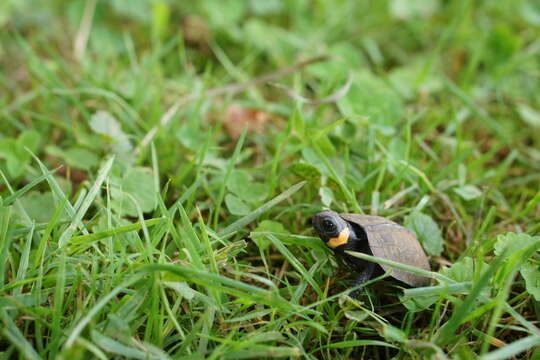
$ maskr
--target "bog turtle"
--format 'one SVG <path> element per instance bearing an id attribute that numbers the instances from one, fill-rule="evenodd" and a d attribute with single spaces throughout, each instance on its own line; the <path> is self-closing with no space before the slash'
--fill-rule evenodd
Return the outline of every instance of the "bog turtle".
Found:
<path id="1" fill-rule="evenodd" d="M 344 251 L 351 251 L 360 252 L 426 270 L 431 270 L 428 259 L 414 232 L 392 221 L 382 217 L 356 214 L 339 214 L 332 211 L 326 210 L 314 215 L 313 224 L 318 235 L 333 251 L 344 259 L 357 274 L 354 286 L 362 284 L 383 271 L 391 270 L 390 275 L 394 278 L 411 287 L 416 287 L 425 285 L 429 282 L 428 278 L 402 270 L 385 265 L 381 265 L 355 257 Z M 352 296 L 356 296 L 360 293 L 356 292 Z"/>

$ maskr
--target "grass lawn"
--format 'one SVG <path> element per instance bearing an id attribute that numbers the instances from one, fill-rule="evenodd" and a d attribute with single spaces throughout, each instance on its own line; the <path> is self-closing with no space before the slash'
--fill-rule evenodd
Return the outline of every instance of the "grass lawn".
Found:
<path id="1" fill-rule="evenodd" d="M 250 359 L 273 358 L 340 359 L 540 359 L 540 4 L 534 0 L 473 1 L 469 0 L 199 0 L 3 0 L 0 4 L 0 359 Z M 384 275 L 371 281 L 357 302 L 347 296 L 355 275 L 315 235 L 310 218 L 322 209 L 385 216 L 415 231 L 431 260 L 430 286 L 408 289 Z"/>

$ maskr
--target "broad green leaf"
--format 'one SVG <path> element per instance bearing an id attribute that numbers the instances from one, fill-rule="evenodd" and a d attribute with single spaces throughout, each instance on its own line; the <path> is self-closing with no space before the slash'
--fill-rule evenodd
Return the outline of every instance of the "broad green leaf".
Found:
<path id="1" fill-rule="evenodd" d="M 6 163 L 9 174 L 15 178 L 20 176 L 24 172 L 25 166 L 27 163 L 24 161 L 19 160 L 17 157 L 13 156 L 8 158 Z"/>
<path id="2" fill-rule="evenodd" d="M 460 261 L 456 262 L 449 267 L 441 269 L 441 273 L 458 282 L 466 282 L 474 280 L 475 268 L 474 260 L 470 257 L 463 257 Z M 486 269 L 488 265 L 486 263 L 482 263 L 482 269 Z"/>
<path id="3" fill-rule="evenodd" d="M 476 307 L 478 301 L 481 296 L 488 288 L 492 278 L 503 265 L 503 259 L 497 256 L 492 263 L 487 268 L 479 279 L 473 283 L 473 285 L 470 291 L 462 302 L 458 304 L 445 325 L 441 327 L 440 331 L 436 336 L 436 343 L 443 346 L 449 343 L 455 335 L 454 335 L 456 331 L 467 319 Z"/>
<path id="4" fill-rule="evenodd" d="M 40 139 L 40 133 L 33 131 L 25 131 L 18 137 L 17 142 L 17 146 L 25 152 L 20 153 L 23 154 L 27 157 L 30 158 L 31 155 L 24 149 L 27 148 L 32 152 L 36 152 L 39 145 Z"/>
<path id="5" fill-rule="evenodd" d="M 432 73 L 426 74 L 424 71 L 425 65 L 425 61 L 416 61 L 414 60 L 394 69 L 390 71 L 388 79 L 392 86 L 403 98 L 411 101 L 415 101 L 421 92 L 435 93 L 441 90 L 444 85 L 440 78 L 441 74 L 437 73 Z M 419 81 L 420 78 L 423 81 Z"/>
<path id="6" fill-rule="evenodd" d="M 11 204 L 40 183 L 48 177 L 54 173 L 54 171 L 52 172 L 48 172 L 34 179 L 23 187 L 19 189 L 9 196 L 4 198 L 5 199 L 0 199 L 0 204 L 7 206 Z"/>
<path id="7" fill-rule="evenodd" d="M 277 204 L 282 201 L 290 197 L 304 186 L 306 182 L 304 181 L 292 186 L 288 189 L 283 192 L 267 202 L 256 209 L 249 214 L 236 221 L 225 228 L 218 233 L 222 237 L 241 229 L 254 220 L 259 216 L 270 209 Z"/>
<path id="8" fill-rule="evenodd" d="M 244 191 L 246 186 L 248 185 L 252 178 L 246 171 L 242 170 L 232 170 L 229 179 L 227 183 L 227 188 L 232 192 L 236 194 L 240 194 Z"/>
<path id="9" fill-rule="evenodd" d="M 16 140 L 8 138 L 6 139 L 0 139 L 0 158 L 4 158 L 6 161 L 6 166 L 9 173 L 12 177 L 16 178 L 22 175 L 31 158 L 31 152 L 35 152 L 39 146 L 40 134 L 34 131 L 24 131 Z"/>
<path id="10" fill-rule="evenodd" d="M 429 307 L 439 299 L 441 295 L 444 296 L 451 294 L 467 294 L 471 287 L 471 282 L 461 282 L 457 283 L 448 278 L 447 279 L 441 278 L 438 280 L 442 283 L 439 285 L 416 288 L 404 289 L 404 295 L 399 297 L 405 307 L 412 312 L 416 312 L 421 311 Z"/>
<path id="11" fill-rule="evenodd" d="M 349 319 L 360 323 L 362 323 L 369 317 L 369 313 L 366 311 L 347 311 L 343 314 Z"/>
<path id="12" fill-rule="evenodd" d="M 108 139 L 112 143 L 114 151 L 118 153 L 126 153 L 132 150 L 131 144 L 127 135 L 123 132 L 120 124 L 113 115 L 105 111 L 100 111 L 91 116 L 90 122 L 90 126 L 92 130 Z"/>
<path id="13" fill-rule="evenodd" d="M 243 1 L 229 0 L 223 0 L 219 1 L 207 1 L 201 2 L 202 8 L 210 25 L 214 27 L 222 27 L 235 26 L 239 23 L 245 12 L 247 7 L 247 3 Z"/>
<path id="14" fill-rule="evenodd" d="M 70 166 L 76 168 L 85 170 L 89 170 L 99 164 L 99 159 L 97 155 L 93 152 L 83 148 L 76 147 L 72 147 L 66 150 L 65 151 L 57 147 L 53 146 L 48 146 L 46 149 L 47 152 L 52 155 L 58 157 L 62 159 Z"/>
<path id="15" fill-rule="evenodd" d="M 319 190 L 319 195 L 321 199 L 321 201 L 325 207 L 330 207 L 330 206 L 334 200 L 335 202 L 335 197 L 332 190 L 330 188 L 326 187 L 321 187 Z"/>
<path id="16" fill-rule="evenodd" d="M 356 78 L 354 84 L 346 95 L 338 101 L 338 106 L 341 113 L 353 122 L 357 123 L 359 118 L 365 118 L 370 125 L 375 127 L 384 134 L 390 135 L 395 133 L 397 124 L 401 121 L 404 109 L 400 97 L 381 80 L 374 75 L 367 72 L 361 72 Z"/>
<path id="17" fill-rule="evenodd" d="M 415 211 L 405 218 L 405 226 L 415 232 L 424 248 L 429 255 L 438 256 L 442 253 L 444 241 L 441 234 L 441 231 L 436 223 L 430 216 L 417 211 Z"/>
<path id="18" fill-rule="evenodd" d="M 85 170 L 88 170 L 95 167 L 99 164 L 99 158 L 95 153 L 85 149 L 81 148 L 71 148 L 64 152 L 64 159 L 67 163 L 69 165 L 73 167 Z"/>
<path id="19" fill-rule="evenodd" d="M 232 194 L 227 194 L 225 198 L 225 203 L 230 213 L 234 215 L 245 215 L 249 214 L 251 210 L 250 206 L 243 201 L 243 200 Z"/>
<path id="20" fill-rule="evenodd" d="M 534 297 L 536 301 L 540 301 L 540 267 L 536 264 L 530 261 L 526 261 L 521 267 L 520 272 L 522 276 L 525 279 L 526 291 Z"/>
<path id="21" fill-rule="evenodd" d="M 496 242 L 494 246 L 494 251 L 496 255 L 500 256 L 507 248 L 506 255 L 508 256 L 527 248 L 531 246 L 535 243 L 540 242 L 540 236 L 531 236 L 527 234 L 521 233 L 519 234 L 511 232 L 507 232 L 509 233 L 499 235 Z"/>
<path id="22" fill-rule="evenodd" d="M 250 174 L 245 171 L 241 170 L 233 170 L 231 173 L 227 183 L 227 188 L 237 196 L 243 200 L 249 202 L 254 203 L 262 201 L 267 198 L 268 192 L 268 188 L 265 184 L 254 182 Z"/>
<path id="23" fill-rule="evenodd" d="M 284 234 L 290 234 L 290 232 L 286 230 L 282 223 L 276 221 L 270 220 L 262 220 L 259 224 L 255 229 L 251 236 L 259 248 L 264 249 L 268 247 L 270 243 L 266 236 L 259 234 L 253 234 L 259 232 L 270 232 Z"/>
<path id="24" fill-rule="evenodd" d="M 401 343 L 407 343 L 408 339 L 405 333 L 400 329 L 389 324 L 383 324 L 382 328 L 380 332 L 382 336 L 386 339 L 390 341 L 393 341 Z"/>
<path id="25" fill-rule="evenodd" d="M 489 267 L 487 263 L 483 262 L 480 264 L 475 264 L 475 260 L 470 257 L 464 257 L 459 261 L 453 264 L 449 268 L 445 268 L 441 269 L 440 273 L 457 282 L 462 283 L 474 281 L 475 277 L 476 270 L 479 265 L 481 266 L 481 272 L 480 276 L 483 275 L 488 268 Z M 491 290 L 491 288 L 488 284 L 483 291 L 483 295 L 488 296 Z M 451 285 L 446 282 L 442 282 L 448 285 Z"/>
<path id="26" fill-rule="evenodd" d="M 290 166 L 290 170 L 305 180 L 315 182 L 320 178 L 321 174 L 318 168 L 310 164 L 302 162 L 297 162 Z"/>
<path id="27" fill-rule="evenodd" d="M 51 192 L 40 193 L 40 192 L 33 191 L 19 199 L 20 203 L 25 210 L 29 217 L 37 223 L 46 223 L 51 219 L 55 212 L 55 207 L 56 209 L 54 198 Z M 59 219 L 66 219 L 66 215 L 65 212 Z"/>
<path id="28" fill-rule="evenodd" d="M 427 295 L 410 297 L 408 296 L 400 296 L 400 300 L 401 300 L 403 305 L 411 312 L 418 312 L 427 309 L 439 299 L 439 295 L 435 294 L 436 295 Z"/>
<path id="29" fill-rule="evenodd" d="M 472 200 L 478 198 L 482 196 L 482 193 L 480 189 L 474 185 L 463 185 L 465 186 L 458 187 L 453 189 L 455 193 L 465 200 Z"/>
<path id="30" fill-rule="evenodd" d="M 134 202 L 136 202 L 141 209 L 143 213 L 152 211 L 156 205 L 156 195 L 154 189 L 154 178 L 151 170 L 146 168 L 129 168 L 121 178 L 114 178 L 111 186 L 112 204 L 113 208 L 120 214 L 125 214 L 131 216 L 138 216 L 137 207 Z"/>
<path id="31" fill-rule="evenodd" d="M 0 139 L 0 158 L 7 159 L 11 157 L 16 157 L 15 150 L 17 146 L 16 140 L 12 138 L 4 138 Z"/>
<path id="32" fill-rule="evenodd" d="M 189 149 L 195 150 L 200 149 L 201 144 L 203 144 L 205 140 L 207 135 L 203 132 L 198 129 L 193 127 L 187 124 L 179 128 L 176 132 L 176 137 L 180 143 L 184 146 Z"/>

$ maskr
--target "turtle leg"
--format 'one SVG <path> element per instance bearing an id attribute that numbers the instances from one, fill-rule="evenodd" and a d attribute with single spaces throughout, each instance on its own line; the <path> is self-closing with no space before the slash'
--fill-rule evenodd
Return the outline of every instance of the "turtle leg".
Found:
<path id="1" fill-rule="evenodd" d="M 369 280 L 370 280 L 374 272 L 376 263 L 370 262 L 366 262 L 366 265 L 362 271 L 358 273 L 358 274 L 353 284 L 354 287 L 356 287 L 363 284 Z M 359 297 L 365 290 L 363 287 L 358 289 L 353 290 L 350 294 L 351 297 L 355 299 Z"/>

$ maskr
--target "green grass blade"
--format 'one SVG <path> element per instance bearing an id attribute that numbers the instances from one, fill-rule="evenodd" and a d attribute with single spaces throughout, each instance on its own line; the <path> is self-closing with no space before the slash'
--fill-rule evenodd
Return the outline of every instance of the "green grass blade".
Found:
<path id="1" fill-rule="evenodd" d="M 8 235 L 8 231 L 10 222 L 11 214 L 11 207 L 0 206 L 0 287 L 3 287 L 5 284 L 5 271 L 6 265 L 8 261 L 8 252 L 11 245 L 12 236 Z"/>
<path id="2" fill-rule="evenodd" d="M 77 339 L 77 344 L 85 348 L 94 356 L 98 359 L 101 360 L 106 360 L 108 359 L 105 353 L 102 351 L 95 345 L 91 342 L 81 337 Z"/>
<path id="3" fill-rule="evenodd" d="M 213 288 L 225 293 L 235 296 L 244 301 L 250 301 L 257 303 L 266 304 L 275 307 L 284 311 L 288 311 L 292 309 L 292 305 L 287 300 L 272 292 L 255 286 L 217 274 L 198 270 L 188 267 L 181 267 L 170 265 L 156 265 L 145 265 L 140 268 L 140 271 L 149 272 L 165 271 L 178 276 L 183 280 L 195 283 L 206 288 Z"/>
<path id="4" fill-rule="evenodd" d="M 313 144 L 316 150 L 316 152 L 319 158 L 324 164 L 327 169 L 331 174 L 333 179 L 336 181 L 347 200 L 354 212 L 359 213 L 364 213 L 359 205 L 353 190 L 350 189 L 342 178 L 337 172 L 322 151 L 318 145 L 314 142 Z"/>
<path id="5" fill-rule="evenodd" d="M 276 237 L 270 234 L 266 234 L 266 238 L 270 240 L 278 250 L 289 262 L 302 276 L 302 278 L 306 280 L 313 288 L 318 295 L 322 297 L 322 292 L 319 286 L 305 268 L 295 256 L 289 251 L 287 247 L 282 244 Z"/>
<path id="6" fill-rule="evenodd" d="M 45 230 L 42 235 L 42 237 L 39 242 L 38 247 L 33 259 L 32 269 L 36 270 L 40 264 L 44 259 L 45 254 L 45 250 L 48 243 L 52 236 L 53 229 L 59 224 L 59 220 L 65 208 L 65 203 L 61 203 L 56 207 L 55 212 L 47 225 L 44 229 L 37 227 L 35 231 Z"/>
<path id="7" fill-rule="evenodd" d="M 68 349 L 72 347 L 78 338 L 80 334 L 93 318 L 95 316 L 101 311 L 106 304 L 124 290 L 138 281 L 143 277 L 143 274 L 135 274 L 125 281 L 116 287 L 109 293 L 98 301 L 90 310 L 77 324 L 69 333 L 69 335 L 65 343 L 64 348 Z"/>
<path id="8" fill-rule="evenodd" d="M 114 354 L 124 357 L 143 360 L 146 359 L 171 359 L 160 351 L 158 354 L 150 351 L 143 351 L 136 347 L 130 347 L 123 344 L 94 330 L 91 334 L 92 339 L 99 347 L 108 352 Z M 138 343 L 138 347 L 142 346 Z"/>
<path id="9" fill-rule="evenodd" d="M 53 309 L 51 341 L 49 345 L 49 349 L 51 358 L 55 358 L 59 349 L 62 336 L 62 330 L 61 323 L 63 315 L 64 298 L 66 281 L 66 268 L 67 256 L 63 251 L 59 255 L 57 270 L 55 275 L 54 304 Z"/>
<path id="10" fill-rule="evenodd" d="M 223 359 L 250 359 L 273 358 L 284 358 L 282 357 L 295 358 L 301 356 L 300 349 L 295 347 L 279 347 L 265 346 L 260 348 L 254 348 L 249 350 L 245 350 L 233 351 L 228 353 L 223 356 Z"/>
<path id="11" fill-rule="evenodd" d="M 48 177 L 53 175 L 58 169 L 54 169 L 56 170 L 50 171 L 47 170 L 47 173 L 40 176 L 33 180 L 29 183 L 9 196 L 4 199 L 3 198 L 2 204 L 3 206 L 7 206 L 12 204 L 15 201 L 26 193 L 44 180 L 46 180 Z"/>
<path id="12" fill-rule="evenodd" d="M 263 236 L 272 235 L 276 237 L 280 241 L 285 244 L 304 247 L 313 249 L 317 249 L 323 251 L 328 251 L 328 248 L 320 238 L 311 236 L 289 234 L 270 232 L 264 231 L 260 232 L 254 231 L 250 233 L 250 239 L 254 236 Z"/>
<path id="13" fill-rule="evenodd" d="M 512 358 L 525 351 L 529 349 L 536 348 L 540 346 L 540 334 L 526 337 L 516 341 L 501 348 L 493 351 L 480 357 L 479 360 L 501 360 L 508 359 Z"/>
<path id="14" fill-rule="evenodd" d="M 138 231 L 142 229 L 142 225 L 140 221 L 132 224 L 118 227 L 111 229 L 88 234 L 89 235 L 81 235 L 72 237 L 68 242 L 72 245 L 78 245 L 83 244 L 88 245 L 89 243 L 97 241 L 108 237 L 117 235 L 133 231 Z M 152 219 L 144 220 L 144 225 L 147 227 L 151 227 L 162 223 L 166 219 L 163 217 L 161 218 L 156 218 Z"/>
<path id="15" fill-rule="evenodd" d="M 381 341 L 375 340 L 349 340 L 345 341 L 336 342 L 328 345 L 324 345 L 316 350 L 323 349 L 336 349 L 351 348 L 355 348 L 361 346 L 380 346 L 394 348 L 398 349 L 398 347 L 389 343 Z"/>
<path id="16" fill-rule="evenodd" d="M 112 166 L 114 161 L 114 157 L 110 157 L 107 161 L 100 169 L 97 176 L 96 180 L 90 189 L 84 200 L 81 204 L 76 213 L 73 217 L 72 222 L 68 228 L 63 232 L 59 239 L 59 247 L 62 247 L 68 242 L 72 235 L 76 230 L 79 223 L 80 223 L 101 189 L 101 187 L 107 176 Z"/>
<path id="17" fill-rule="evenodd" d="M 29 260 L 30 252 L 32 245 L 32 241 L 34 234 L 34 230 L 35 226 L 33 225 L 31 230 L 26 238 L 22 254 L 19 262 L 19 266 L 16 277 L 16 281 L 21 281 L 26 278 L 27 271 L 29 266 Z M 14 295 L 19 295 L 23 289 L 20 287 L 14 290 Z"/>
<path id="18" fill-rule="evenodd" d="M 183 242 L 186 246 L 194 266 L 199 269 L 205 269 L 205 266 L 202 261 L 200 253 L 201 243 L 199 238 L 191 222 L 188 217 L 187 213 L 181 204 L 178 204 L 178 208 L 180 213 L 183 227 L 186 231 L 187 239 Z"/>
<path id="19" fill-rule="evenodd" d="M 226 187 L 233 169 L 240 155 L 241 150 L 247 133 L 247 129 L 244 129 L 241 135 L 236 144 L 235 149 L 228 163 L 224 176 L 216 202 L 214 214 L 214 228 L 217 228 L 222 203 L 225 196 Z"/>
<path id="20" fill-rule="evenodd" d="M 461 293 L 468 292 L 472 286 L 472 282 L 461 282 L 463 283 L 445 284 L 432 286 L 413 288 L 404 290 L 404 295 L 410 297 L 423 296 L 427 296 L 435 294 L 444 293 Z"/>
<path id="21" fill-rule="evenodd" d="M 24 335 L 10 317 L 4 309 L 0 309 L 0 316 L 4 325 L 2 331 L 3 336 L 7 339 L 23 354 L 26 359 L 35 360 L 40 360 L 41 358 L 36 351 L 32 346 L 27 340 Z"/>
<path id="22" fill-rule="evenodd" d="M 377 257 L 362 253 L 349 251 L 346 251 L 346 253 L 352 256 L 365 260 L 392 267 L 409 272 L 422 276 L 429 278 L 433 278 L 441 281 L 451 283 L 449 284 L 455 283 L 455 281 L 443 275 L 438 273 L 425 270 L 412 266 L 403 264 L 393 261 L 378 257 Z"/>
<path id="23" fill-rule="evenodd" d="M 307 182 L 303 181 L 294 185 L 282 193 L 261 206 L 253 211 L 249 214 L 239 219 L 222 230 L 217 234 L 222 237 L 223 237 L 228 235 L 243 228 L 254 220 L 277 204 L 291 196 L 303 187 Z"/>
<path id="24" fill-rule="evenodd" d="M 455 310 L 450 318 L 442 328 L 440 332 L 436 336 L 436 342 L 441 346 L 449 343 L 454 336 L 454 334 L 457 329 L 474 309 L 474 303 L 481 294 L 484 289 L 489 285 L 489 282 L 496 272 L 504 263 L 504 257 L 499 255 L 475 284 L 465 299 Z"/>
<path id="25" fill-rule="evenodd" d="M 38 164 L 43 175 L 46 176 L 47 181 L 54 195 L 59 199 L 61 203 L 65 203 L 65 207 L 69 217 L 71 218 L 75 217 L 76 212 L 74 207 L 69 201 L 58 183 L 54 178 L 51 173 L 38 157 L 31 153 L 33 157 Z M 87 231 L 83 227 L 83 232 Z"/>

